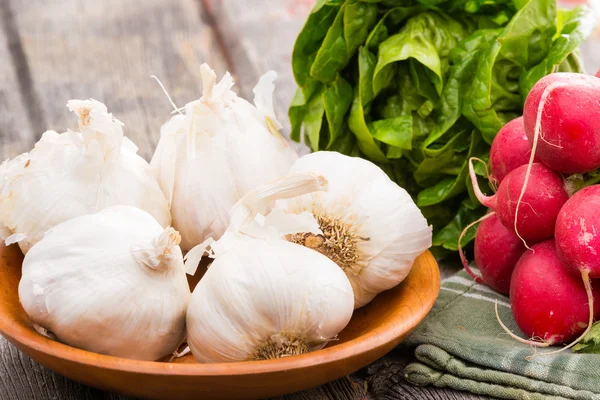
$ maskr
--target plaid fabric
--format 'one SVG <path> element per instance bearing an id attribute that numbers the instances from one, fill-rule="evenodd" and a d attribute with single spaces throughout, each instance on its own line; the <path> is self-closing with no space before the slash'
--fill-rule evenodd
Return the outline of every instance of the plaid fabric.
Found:
<path id="1" fill-rule="evenodd" d="M 446 387 L 507 399 L 600 399 L 600 355 L 584 354 L 574 354 L 569 351 L 554 355 L 536 357 L 529 361 L 524 358 L 536 351 L 530 346 L 518 343 L 505 334 L 495 318 L 494 301 L 498 301 L 500 318 L 514 332 L 519 332 L 512 316 L 508 298 L 482 285 L 475 283 L 463 270 L 453 276 L 443 280 L 440 294 L 434 307 L 425 320 L 403 344 L 414 348 L 417 361 L 408 365 L 404 373 L 407 381 L 416 385 Z M 538 349 L 537 352 L 545 352 L 549 349 Z"/>

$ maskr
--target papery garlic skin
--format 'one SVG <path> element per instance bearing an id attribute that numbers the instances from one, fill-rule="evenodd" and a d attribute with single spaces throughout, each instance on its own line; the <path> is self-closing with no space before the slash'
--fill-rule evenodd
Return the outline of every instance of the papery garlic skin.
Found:
<path id="1" fill-rule="evenodd" d="M 432 229 L 408 193 L 391 180 L 378 166 L 364 159 L 346 156 L 336 152 L 317 152 L 301 157 L 292 167 L 289 173 L 312 172 L 321 174 L 329 181 L 329 190 L 325 192 L 316 192 L 288 200 L 279 200 L 276 205 L 289 213 L 312 212 L 318 219 L 325 236 L 304 235 L 287 237 L 292 241 L 312 247 L 331 257 L 345 272 L 353 286 L 356 308 L 366 305 L 380 292 L 396 286 L 408 275 L 416 257 L 432 245 Z M 326 232 L 328 225 L 337 237 L 328 240 Z M 336 251 L 332 249 L 342 243 Z"/>
<path id="2" fill-rule="evenodd" d="M 352 315 L 354 302 L 352 288 L 344 273 L 330 260 L 319 253 L 289 242 L 277 239 L 267 240 L 251 238 L 240 234 L 228 232 L 213 247 L 215 259 L 193 292 L 187 315 L 187 340 L 194 356 L 200 362 L 210 363 L 262 359 L 271 356 L 289 355 L 320 349 L 347 325 Z M 295 340 L 296 344 L 287 342 Z"/>
<path id="3" fill-rule="evenodd" d="M 164 228 L 148 213 L 130 206 L 114 206 L 97 213 L 75 218 L 53 227 L 25 256 L 19 290 L 21 304 L 33 322 L 55 335 L 59 341 L 91 352 L 139 360 L 156 360 L 175 351 L 185 338 L 185 318 L 190 292 L 184 270 L 182 253 L 178 245 L 180 236 L 173 228 Z"/>
<path id="4" fill-rule="evenodd" d="M 0 234 L 3 239 L 12 234 L 9 243 L 19 240 L 19 244 L 24 254 L 40 240 L 46 231 L 56 225 L 74 217 L 96 212 L 113 205 L 129 205 L 138 207 L 150 213 L 165 227 L 169 225 L 171 220 L 168 204 L 148 163 L 136 153 L 138 148 L 123 135 L 122 123 L 109 114 L 104 104 L 93 100 L 70 100 L 67 107 L 78 116 L 80 132 L 69 131 L 61 134 L 54 131 L 45 132 L 32 150 L 0 165 Z"/>
<path id="5" fill-rule="evenodd" d="M 216 240 L 224 233 L 229 223 L 229 210 L 249 190 L 287 173 L 298 156 L 277 130 L 281 127 L 275 118 L 272 104 L 273 84 L 276 74 L 272 71 L 261 77 L 254 91 L 254 106 L 231 91 L 234 82 L 228 72 L 217 84 L 214 72 L 205 63 L 201 68 L 203 83 L 203 94 L 200 99 L 189 103 L 184 107 L 184 114 L 176 115 L 161 128 L 161 137 L 151 163 L 163 191 L 169 200 L 174 226 L 182 235 L 182 248 L 188 250 L 211 236 Z"/>

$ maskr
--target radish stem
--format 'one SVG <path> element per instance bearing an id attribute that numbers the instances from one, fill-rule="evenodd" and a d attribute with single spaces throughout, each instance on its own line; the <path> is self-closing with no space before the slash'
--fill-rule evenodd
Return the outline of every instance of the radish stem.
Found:
<path id="1" fill-rule="evenodd" d="M 469 172 L 472 183 L 473 190 L 479 202 L 483 205 L 488 208 L 494 208 L 495 202 L 495 196 L 488 196 L 482 193 L 479 187 L 476 174 L 473 165 L 473 161 L 477 161 L 481 162 L 485 164 L 481 159 L 474 157 L 469 158 Z"/>
<path id="2" fill-rule="evenodd" d="M 473 279 L 477 283 L 484 283 L 483 279 L 472 271 L 469 265 L 461 245 L 462 240 L 468 230 L 475 225 L 496 214 L 492 212 L 487 214 L 475 221 L 466 226 L 461 233 L 458 240 L 458 248 L 461 261 L 465 270 Z"/>
<path id="3" fill-rule="evenodd" d="M 541 134 L 541 120 L 545 104 L 547 99 L 550 94 L 556 87 L 565 85 L 563 82 L 554 82 L 546 87 L 541 96 L 537 111 L 532 148 L 522 188 L 517 202 L 515 211 L 514 228 L 516 234 L 523 242 L 526 248 L 530 249 L 527 243 L 519 233 L 517 228 L 519 209 L 527 187 L 538 144 L 538 140 Z"/>

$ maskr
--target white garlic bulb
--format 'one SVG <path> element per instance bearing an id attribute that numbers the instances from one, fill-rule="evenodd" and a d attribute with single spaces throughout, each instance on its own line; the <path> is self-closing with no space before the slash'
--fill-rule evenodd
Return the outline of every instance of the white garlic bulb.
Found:
<path id="1" fill-rule="evenodd" d="M 211 245 L 212 264 L 193 292 L 187 315 L 187 333 L 188 343 L 195 358 L 201 362 L 227 362 L 276 358 L 303 353 L 321 348 L 347 325 L 353 312 L 354 299 L 350 283 L 338 266 L 326 257 L 314 251 L 281 239 L 283 234 L 305 229 L 319 234 L 316 220 L 308 213 L 297 215 L 285 215 L 276 210 L 265 218 L 252 218 L 257 211 L 268 212 L 272 201 L 278 197 L 283 198 L 326 188 L 326 181 L 321 177 L 310 174 L 298 174 L 284 177 L 251 191 L 232 210 L 232 227 L 216 242 Z"/>
<path id="2" fill-rule="evenodd" d="M 317 152 L 301 157 L 292 167 L 290 173 L 312 172 L 323 175 L 329 181 L 329 191 L 318 192 L 291 199 L 278 201 L 277 206 L 290 213 L 311 212 L 318 221 L 322 234 L 303 233 L 287 236 L 288 240 L 317 250 L 337 263 L 345 272 L 353 286 L 356 308 L 366 305 L 380 292 L 396 286 L 407 276 L 416 257 L 431 246 L 432 230 L 409 194 L 395 183 L 376 165 L 364 159 L 346 156 L 336 152 Z"/>
<path id="3" fill-rule="evenodd" d="M 151 162 L 162 188 L 170 203 L 174 227 L 182 234 L 182 248 L 188 250 L 210 237 L 217 239 L 224 233 L 229 223 L 229 210 L 248 191 L 279 176 L 285 175 L 298 156 L 278 132 L 280 126 L 275 118 L 272 102 L 273 84 L 276 74 L 272 71 L 262 76 L 254 90 L 254 106 L 231 91 L 233 81 L 228 72 L 217 84 L 215 73 L 204 63 L 201 68 L 203 83 L 203 94 L 200 99 L 189 103 L 184 107 L 184 114 L 176 115 L 161 128 L 161 138 Z"/>
<path id="4" fill-rule="evenodd" d="M 190 292 L 183 266 L 182 254 L 178 244 L 180 240 L 179 234 L 172 228 L 165 229 L 148 213 L 130 206 L 113 206 L 94 214 L 78 217 L 53 227 L 25 256 L 19 288 L 19 297 L 24 309 L 34 323 L 55 335 L 58 340 L 72 346 L 97 353 L 139 360 L 156 360 L 173 352 L 182 343 L 185 333 L 185 315 L 190 296 Z"/>
<path id="5" fill-rule="evenodd" d="M 8 244 L 18 242 L 24 254 L 40 240 L 46 231 L 56 225 L 74 217 L 96 212 L 113 205 L 132 205 L 147 211 L 165 227 L 170 224 L 170 214 L 167 201 L 148 163 L 136 154 L 138 148 L 123 135 L 122 123 L 109 114 L 104 104 L 94 100 L 70 100 L 66 106 L 77 115 L 80 132 L 70 131 L 60 134 L 54 131 L 46 131 L 32 150 L 0 165 L 0 235 Z"/>
<path id="6" fill-rule="evenodd" d="M 195 289 L 187 312 L 187 325 L 188 343 L 196 359 L 201 362 L 226 362 L 275 358 L 287 355 L 300 354 L 321 348 L 347 325 L 352 315 L 354 301 L 350 283 L 341 270 L 330 260 L 317 252 L 283 240 L 268 240 L 228 236 L 236 234 L 226 233 L 221 240 L 230 241 L 228 250 L 221 254 L 215 254 L 215 259 Z"/>

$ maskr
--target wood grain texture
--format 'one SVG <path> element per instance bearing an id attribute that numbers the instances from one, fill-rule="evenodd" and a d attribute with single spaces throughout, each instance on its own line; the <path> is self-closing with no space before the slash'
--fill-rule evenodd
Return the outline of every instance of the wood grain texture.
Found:
<path id="1" fill-rule="evenodd" d="M 32 120 L 32 116 L 37 117 L 35 109 L 28 110 L 30 103 L 20 94 L 27 91 L 30 87 L 30 74 L 26 68 L 18 69 L 14 66 L 21 65 L 24 57 L 22 45 L 19 34 L 14 22 L 14 14 L 8 2 L 0 1 L 0 162 L 7 158 L 28 150 L 34 143 L 34 130 L 38 128 L 39 124 Z"/>
<path id="2" fill-rule="evenodd" d="M 366 384 L 369 393 L 373 399 L 382 400 L 397 400 L 401 399 L 430 400 L 482 400 L 491 398 L 463 392 L 432 387 L 423 388 L 414 386 L 404 381 L 403 376 L 404 367 L 412 360 L 412 356 L 407 356 L 407 351 L 401 347 L 391 352 L 385 357 L 372 364 L 364 370 Z"/>
<path id="3" fill-rule="evenodd" d="M 69 400 L 73 399 L 98 400 L 125 400 L 122 397 L 85 386 L 57 374 L 41 366 L 20 352 L 3 338 L 0 342 L 0 399 L 5 400 Z"/>
<path id="4" fill-rule="evenodd" d="M 221 53 L 214 49 L 215 37 L 212 30 L 201 21 L 199 3 L 193 0 L 168 1 L 148 0 L 142 3 L 135 1 L 105 0 L 101 2 L 53 0 L 12 1 L 4 0 L 13 10 L 13 23 L 19 34 L 25 60 L 17 60 L 19 70 L 28 69 L 31 79 L 32 95 L 40 101 L 43 129 L 65 130 L 76 126 L 75 120 L 65 107 L 66 102 L 73 98 L 94 98 L 105 103 L 111 112 L 125 124 L 125 134 L 139 146 L 141 155 L 149 159 L 157 141 L 160 127 L 170 116 L 171 107 L 162 91 L 150 76 L 155 75 L 160 78 L 177 104 L 182 105 L 200 96 L 199 66 L 206 61 L 221 75 L 227 68 Z M 35 132 L 38 137 L 41 133 L 39 127 Z"/>

